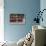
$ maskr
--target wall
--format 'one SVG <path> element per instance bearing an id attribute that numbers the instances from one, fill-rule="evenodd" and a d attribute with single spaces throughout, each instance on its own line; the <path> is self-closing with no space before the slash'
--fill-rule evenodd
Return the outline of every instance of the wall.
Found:
<path id="1" fill-rule="evenodd" d="M 4 41 L 4 10 L 3 5 L 4 7 L 3 3 L 4 4 L 3 0 L 0 0 L 0 42 Z"/>
<path id="2" fill-rule="evenodd" d="M 21 38 L 25 36 L 32 28 L 31 29 L 32 25 L 34 25 L 36 23 L 34 22 L 33 21 L 34 17 L 38 16 L 34 13 L 38 11 L 39 11 L 40 7 L 40 0 L 4 0 L 4 32 L 5 38 L 4 36 L 5 40 L 10 41 L 17 41 Z M 23 25 L 11 25 L 9 21 L 9 14 L 11 13 L 23 13 L 26 17 L 26 23 Z"/>
<path id="3" fill-rule="evenodd" d="M 42 16 L 44 20 L 43 19 L 43 23 L 41 20 L 40 25 L 46 26 L 46 10 L 44 11 Z M 41 0 L 40 3 L 41 1 L 40 6 L 41 11 L 44 9 L 46 9 L 46 0 Z"/>

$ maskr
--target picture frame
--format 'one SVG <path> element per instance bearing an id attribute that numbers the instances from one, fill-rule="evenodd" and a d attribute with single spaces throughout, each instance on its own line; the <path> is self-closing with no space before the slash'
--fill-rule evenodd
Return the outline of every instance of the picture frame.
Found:
<path id="1" fill-rule="evenodd" d="M 25 15 L 23 14 L 15 14 L 11 13 L 10 16 L 10 24 L 25 24 Z"/>

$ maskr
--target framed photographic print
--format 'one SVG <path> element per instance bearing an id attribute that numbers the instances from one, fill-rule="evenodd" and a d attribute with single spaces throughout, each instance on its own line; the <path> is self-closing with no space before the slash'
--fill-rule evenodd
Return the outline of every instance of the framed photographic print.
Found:
<path id="1" fill-rule="evenodd" d="M 10 23 L 13 24 L 25 24 L 25 18 L 24 14 L 10 14 Z"/>

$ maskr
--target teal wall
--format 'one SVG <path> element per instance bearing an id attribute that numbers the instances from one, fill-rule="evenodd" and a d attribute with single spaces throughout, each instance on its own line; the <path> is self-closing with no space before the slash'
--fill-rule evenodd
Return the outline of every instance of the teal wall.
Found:
<path id="1" fill-rule="evenodd" d="M 4 0 L 4 32 L 5 38 L 4 36 L 5 40 L 10 41 L 18 41 L 19 39 L 23 37 L 32 29 L 32 25 L 35 25 L 35 22 L 33 22 L 34 17 L 38 16 L 34 13 L 38 11 L 39 11 L 40 7 L 40 0 Z M 23 13 L 25 15 L 26 19 L 26 23 L 23 25 L 14 25 L 10 24 L 9 19 L 9 14 L 11 13 Z"/>

